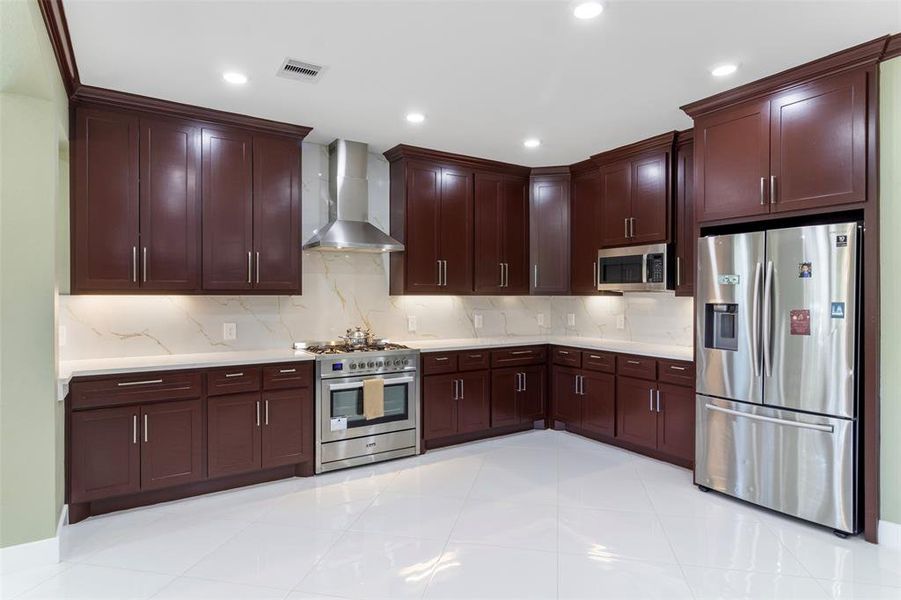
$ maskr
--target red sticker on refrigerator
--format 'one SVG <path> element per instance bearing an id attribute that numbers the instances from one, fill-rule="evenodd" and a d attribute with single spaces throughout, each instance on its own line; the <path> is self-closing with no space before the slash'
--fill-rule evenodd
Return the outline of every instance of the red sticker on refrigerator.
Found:
<path id="1" fill-rule="evenodd" d="M 810 311 L 807 309 L 797 309 L 793 310 L 790 310 L 790 335 L 811 335 L 810 326 Z"/>

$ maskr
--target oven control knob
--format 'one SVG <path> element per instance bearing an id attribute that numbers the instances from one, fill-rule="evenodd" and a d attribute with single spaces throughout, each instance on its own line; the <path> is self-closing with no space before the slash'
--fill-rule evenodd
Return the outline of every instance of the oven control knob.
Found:
<path id="1" fill-rule="evenodd" d="M 403 362 L 404 365 L 408 365 L 409 363 L 409 359 L 404 359 Z"/>
<path id="2" fill-rule="evenodd" d="M 378 361 L 376 366 L 380 368 L 382 368 L 384 365 L 382 361 Z"/>
<path id="3" fill-rule="evenodd" d="M 402 362 L 398 359 L 396 359 L 395 358 L 394 363 L 395 366 L 399 366 L 401 363 Z"/>
<path id="4" fill-rule="evenodd" d="M 356 363 L 350 363 L 349 366 L 351 370 L 357 369 L 355 368 L 357 367 Z"/>
<path id="5" fill-rule="evenodd" d="M 367 365 L 369 368 L 373 368 L 374 367 L 374 363 L 373 361 L 369 361 L 367 364 Z"/>

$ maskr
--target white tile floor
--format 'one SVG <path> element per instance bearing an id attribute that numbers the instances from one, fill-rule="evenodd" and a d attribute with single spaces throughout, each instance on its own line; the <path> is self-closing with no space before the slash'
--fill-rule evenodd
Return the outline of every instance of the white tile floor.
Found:
<path id="1" fill-rule="evenodd" d="M 0 598 L 109 598 L 206 599 L 421 598 L 467 599 L 584 598 L 901 598 L 901 552 L 871 545 L 860 539 L 840 540 L 828 532 L 693 488 L 689 471 L 564 433 L 537 431 L 428 453 L 424 456 L 311 478 L 278 482 L 96 518 L 65 528 L 63 564 L 0 575 Z"/>

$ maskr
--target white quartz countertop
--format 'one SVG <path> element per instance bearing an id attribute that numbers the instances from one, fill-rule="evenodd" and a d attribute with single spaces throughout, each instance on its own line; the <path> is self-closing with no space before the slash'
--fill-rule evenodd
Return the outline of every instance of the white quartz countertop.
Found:
<path id="1" fill-rule="evenodd" d="M 594 350 L 600 350 L 670 359 L 693 361 L 693 347 L 673 345 L 573 336 L 519 336 L 517 337 L 444 339 L 436 340 L 413 340 L 399 342 L 425 352 L 430 352 L 485 348 L 543 344 L 552 344 Z"/>

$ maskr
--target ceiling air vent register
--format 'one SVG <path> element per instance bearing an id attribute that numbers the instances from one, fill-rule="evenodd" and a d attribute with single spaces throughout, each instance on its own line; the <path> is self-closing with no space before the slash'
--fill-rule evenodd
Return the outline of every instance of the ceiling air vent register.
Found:
<path id="1" fill-rule="evenodd" d="M 315 82 L 320 79 L 324 67 L 290 58 L 286 58 L 278 72 L 278 76 L 285 78 L 306 81 Z"/>

